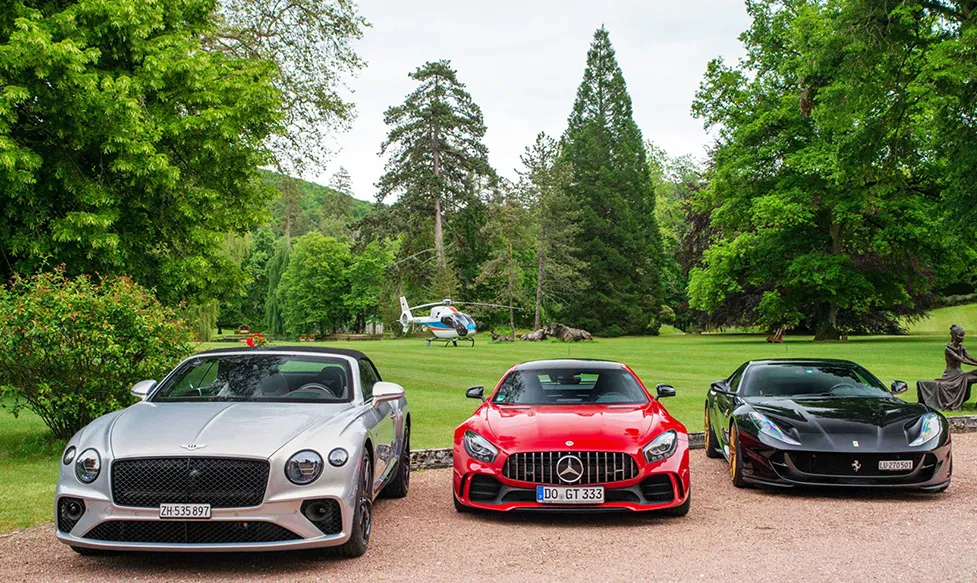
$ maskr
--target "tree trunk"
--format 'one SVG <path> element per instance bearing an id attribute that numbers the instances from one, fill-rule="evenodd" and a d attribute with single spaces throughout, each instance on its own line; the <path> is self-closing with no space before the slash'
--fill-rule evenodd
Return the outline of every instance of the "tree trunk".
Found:
<path id="1" fill-rule="evenodd" d="M 443 268 L 446 264 L 445 260 L 441 211 L 440 189 L 434 193 L 434 205 L 435 209 L 434 224 L 434 242 L 436 254 L 437 265 Z M 436 176 L 440 176 L 440 149 L 439 130 L 436 125 L 434 129 L 433 160 L 433 171 Z"/>
<path id="2" fill-rule="evenodd" d="M 545 262 L 546 258 L 545 253 L 545 237 L 541 234 L 540 239 L 538 256 L 539 254 L 538 276 L 537 283 L 535 312 L 534 331 L 540 329 L 541 323 L 541 305 Z"/>
<path id="3" fill-rule="evenodd" d="M 818 322 L 817 320 L 814 341 L 825 341 L 840 340 L 841 336 L 837 326 L 837 321 L 838 307 L 836 298 L 831 298 L 828 302 L 826 312 L 818 314 Z M 842 252 L 842 226 L 833 220 L 829 227 L 830 243 L 829 253 L 836 256 Z"/>

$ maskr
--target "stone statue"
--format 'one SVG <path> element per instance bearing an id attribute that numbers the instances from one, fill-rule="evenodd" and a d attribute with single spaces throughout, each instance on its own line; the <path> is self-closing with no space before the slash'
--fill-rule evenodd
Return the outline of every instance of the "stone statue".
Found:
<path id="1" fill-rule="evenodd" d="M 962 371 L 962 365 L 977 366 L 977 360 L 971 357 L 963 345 L 965 334 L 964 328 L 954 324 L 950 329 L 951 335 L 951 342 L 947 344 L 945 350 L 946 368 L 941 379 L 930 381 L 917 381 L 918 400 L 936 409 L 947 410 L 960 410 L 963 404 L 970 399 L 972 385 L 977 384 L 977 371 Z"/>

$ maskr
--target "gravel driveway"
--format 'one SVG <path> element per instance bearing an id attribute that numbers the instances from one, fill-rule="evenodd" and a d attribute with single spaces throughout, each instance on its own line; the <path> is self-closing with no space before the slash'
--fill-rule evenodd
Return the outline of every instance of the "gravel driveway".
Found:
<path id="1" fill-rule="evenodd" d="M 414 473 L 410 496 L 404 500 L 378 502 L 374 532 L 367 555 L 352 561 L 323 560 L 313 553 L 210 555 L 127 555 L 105 558 L 82 558 L 57 542 L 48 527 L 0 538 L 0 581 L 341 581 L 345 583 L 384 581 L 564 581 L 706 581 L 739 579 L 769 581 L 977 581 L 977 434 L 954 436 L 955 482 L 944 495 L 869 493 L 820 495 L 733 489 L 725 463 L 706 459 L 701 449 L 692 453 L 693 501 L 691 513 L 682 519 L 622 515 L 567 517 L 457 515 L 451 506 L 449 469 Z"/>

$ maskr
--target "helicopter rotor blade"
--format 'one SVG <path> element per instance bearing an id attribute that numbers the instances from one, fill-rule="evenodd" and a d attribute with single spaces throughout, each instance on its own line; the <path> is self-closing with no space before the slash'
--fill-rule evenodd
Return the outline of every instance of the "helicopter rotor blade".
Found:
<path id="1" fill-rule="evenodd" d="M 491 307 L 509 309 L 510 306 L 504 305 L 487 303 L 475 302 L 452 302 L 456 305 L 470 305 Z M 511 306 L 511 308 L 517 310 L 522 310 L 524 309 L 515 306 Z"/>
<path id="2" fill-rule="evenodd" d="M 432 307 L 445 305 L 444 302 L 437 302 L 435 303 L 430 303 L 417 306 L 408 308 L 412 311 L 416 310 Z"/>

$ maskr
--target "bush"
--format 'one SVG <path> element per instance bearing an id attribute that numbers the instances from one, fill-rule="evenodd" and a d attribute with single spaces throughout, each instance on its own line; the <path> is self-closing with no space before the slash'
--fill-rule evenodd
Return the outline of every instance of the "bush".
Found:
<path id="1" fill-rule="evenodd" d="M 39 415 L 58 439 L 67 439 L 95 418 L 135 402 L 129 391 L 132 383 L 146 379 L 162 379 L 177 362 L 192 353 L 191 334 L 172 309 L 162 306 L 150 292 L 126 278 L 112 278 L 96 283 L 86 276 L 70 279 L 60 270 L 27 278 L 15 276 L 8 286 L 0 288 L 0 392 L 15 399 L 12 406 L 14 416 L 25 407 Z"/>

